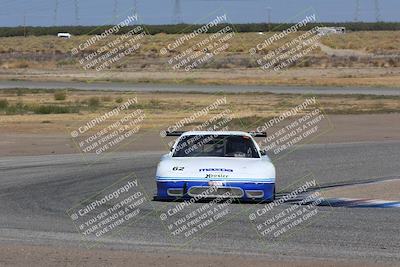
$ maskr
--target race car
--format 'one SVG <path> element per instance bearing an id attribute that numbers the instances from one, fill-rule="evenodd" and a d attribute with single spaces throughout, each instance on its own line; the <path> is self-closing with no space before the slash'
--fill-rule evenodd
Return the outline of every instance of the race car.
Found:
<path id="1" fill-rule="evenodd" d="M 266 133 L 250 133 L 239 131 L 189 131 L 185 132 L 167 132 L 167 136 L 179 136 L 172 147 L 169 153 L 162 156 L 157 168 L 156 174 L 157 192 L 155 196 L 155 200 L 169 200 L 198 198 L 212 198 L 223 197 L 234 198 L 240 201 L 273 201 L 275 197 L 275 168 L 266 153 L 260 149 L 253 137 L 265 137 Z"/>

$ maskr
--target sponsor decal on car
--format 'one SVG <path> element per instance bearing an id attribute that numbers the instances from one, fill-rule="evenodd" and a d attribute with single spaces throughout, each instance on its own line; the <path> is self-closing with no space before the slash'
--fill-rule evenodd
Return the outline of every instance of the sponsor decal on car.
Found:
<path id="1" fill-rule="evenodd" d="M 206 178 L 228 178 L 228 175 L 224 174 L 206 174 Z"/>
<path id="2" fill-rule="evenodd" d="M 232 169 L 220 168 L 203 168 L 198 170 L 200 171 L 198 172 L 219 172 L 217 171 L 224 172 L 233 172 L 233 170 Z"/>

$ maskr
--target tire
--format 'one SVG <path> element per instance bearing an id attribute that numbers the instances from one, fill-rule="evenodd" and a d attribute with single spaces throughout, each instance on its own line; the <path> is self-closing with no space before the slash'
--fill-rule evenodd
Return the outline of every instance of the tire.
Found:
<path id="1" fill-rule="evenodd" d="M 276 197 L 276 192 L 275 187 L 274 185 L 273 198 L 272 196 L 272 201 L 275 201 Z"/>

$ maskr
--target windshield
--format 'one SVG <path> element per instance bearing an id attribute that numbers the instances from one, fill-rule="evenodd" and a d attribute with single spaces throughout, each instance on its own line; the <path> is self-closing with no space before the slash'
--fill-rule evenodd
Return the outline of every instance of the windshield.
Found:
<path id="1" fill-rule="evenodd" d="M 251 138 L 247 136 L 221 135 L 191 135 L 187 136 L 183 136 L 178 143 L 174 151 L 173 157 L 225 157 L 248 158 L 259 158 L 259 155 Z"/>

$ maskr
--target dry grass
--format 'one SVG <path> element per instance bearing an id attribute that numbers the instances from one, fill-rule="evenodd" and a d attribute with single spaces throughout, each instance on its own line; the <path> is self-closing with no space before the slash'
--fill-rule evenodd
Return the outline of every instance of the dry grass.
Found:
<path id="1" fill-rule="evenodd" d="M 0 93 L 0 99 L 6 99 L 10 105 L 20 102 L 28 104 L 39 103 L 45 105 L 62 105 L 66 106 L 89 101 L 92 97 L 97 97 L 101 104 L 95 109 L 85 109 L 78 113 L 64 114 L 48 114 L 0 115 L 2 130 L 23 133 L 32 133 L 42 132 L 65 133 L 70 128 L 88 121 L 99 115 L 104 113 L 119 105 L 116 101 L 121 97 L 126 101 L 130 98 L 137 96 L 139 103 L 134 107 L 142 109 L 147 116 L 143 128 L 152 128 L 166 126 L 174 123 L 185 117 L 189 116 L 214 102 L 219 98 L 226 96 L 227 104 L 222 106 L 217 110 L 212 111 L 209 115 L 197 119 L 193 124 L 198 124 L 228 108 L 235 119 L 231 123 L 246 125 L 250 125 L 259 120 L 272 117 L 301 103 L 309 96 L 268 94 L 264 93 L 234 94 L 211 94 L 189 93 L 140 93 L 73 91 L 68 91 L 66 100 L 54 100 L 54 93 L 50 91 L 44 92 L 39 90 L 35 92 L 24 91 L 22 95 L 16 90 L 7 90 Z M 400 97 L 361 96 L 363 95 L 343 96 L 318 96 L 319 105 L 329 114 L 350 114 L 375 113 L 400 112 Z M 121 116 L 114 118 L 119 120 Z"/>
<path id="2" fill-rule="evenodd" d="M 322 43 L 336 49 L 350 49 L 359 50 L 371 53 L 378 54 L 400 54 L 400 45 L 397 43 L 400 38 L 400 32 L 396 31 L 369 31 L 367 32 L 354 32 L 343 35 L 332 35 L 324 38 Z"/>
<path id="3" fill-rule="evenodd" d="M 111 69 L 98 72 L 94 70 L 85 71 L 79 63 L 82 54 L 71 58 L 71 49 L 86 41 L 91 36 L 76 36 L 70 39 L 62 39 L 52 36 L 30 37 L 16 37 L 0 38 L 0 79 L 9 80 L 98 81 L 148 83 L 213 84 L 256 85 L 304 85 L 327 86 L 377 86 L 398 87 L 400 83 L 400 47 L 397 40 L 400 39 L 400 32 L 392 31 L 377 31 L 375 32 L 353 32 L 342 35 L 333 35 L 322 38 L 321 42 L 329 47 L 336 49 L 348 49 L 364 53 L 366 56 L 335 56 L 329 55 L 319 49 L 312 50 L 308 55 L 298 61 L 293 67 L 281 72 L 264 72 L 258 66 L 255 58 L 249 55 L 249 49 L 271 36 L 274 33 L 266 33 L 262 35 L 255 33 L 240 33 L 230 40 L 228 49 L 220 55 L 216 56 L 199 69 L 190 72 L 180 71 L 174 71 L 167 61 L 171 56 L 180 53 L 174 50 L 170 55 L 162 56 L 159 51 L 168 44 L 173 42 L 182 35 L 175 34 L 160 34 L 145 37 L 141 41 L 142 45 L 139 50 L 114 64 Z M 93 51 L 118 37 L 111 36 L 96 43 L 88 52 Z M 302 33 L 296 33 L 287 38 L 278 41 L 268 49 L 274 49 Z M 195 38 L 179 49 L 181 51 L 186 48 L 205 38 L 204 34 Z"/>
<path id="4" fill-rule="evenodd" d="M 80 65 L 78 60 L 83 56 L 82 52 L 79 57 L 71 57 L 70 51 L 87 40 L 92 36 L 76 36 L 70 39 L 62 39 L 52 36 L 43 36 L 37 37 L 0 37 L 0 68 L 6 69 L 35 68 L 43 69 L 54 68 L 73 69 Z M 175 34 L 158 34 L 153 36 L 146 36 L 140 41 L 141 45 L 139 50 L 113 65 L 113 69 L 164 69 L 168 67 L 167 60 L 171 56 L 176 55 L 210 36 L 206 34 L 195 37 L 170 54 L 160 55 L 160 49 L 171 43 L 183 35 Z M 400 51 L 397 41 L 400 37 L 400 32 L 390 31 L 392 32 L 378 31 L 376 32 L 355 32 L 342 35 L 334 35 L 322 38 L 322 43 L 333 48 L 344 49 L 354 49 L 384 55 L 399 55 Z M 228 41 L 229 47 L 220 55 L 215 56 L 213 60 L 201 68 L 253 68 L 258 66 L 254 59 L 249 54 L 249 50 L 275 33 L 266 33 L 262 35 L 255 33 L 238 33 Z M 370 66 L 374 64 L 380 66 L 390 59 L 349 60 L 337 59 L 331 63 L 332 59 L 316 48 L 295 66 L 299 67 L 310 66 L 319 67 L 336 66 L 346 66 L 353 67 L 356 60 L 357 66 Z M 299 36 L 302 32 L 292 34 L 287 37 L 277 41 L 267 49 L 258 53 L 265 54 L 272 50 L 277 48 Z M 117 36 L 110 36 L 97 42 L 85 51 L 86 54 L 93 52 L 118 38 Z M 398 60 L 392 60 L 390 66 L 398 66 Z"/>
<path id="5" fill-rule="evenodd" d="M 331 35 L 323 38 L 322 43 L 333 48 L 342 49 L 353 49 L 362 50 L 374 53 L 400 53 L 400 47 L 397 42 L 400 38 L 400 31 L 365 31 L 361 32 L 353 32 L 342 35 Z M 57 54 L 68 53 L 75 47 L 84 42 L 92 36 L 83 35 L 81 36 L 76 36 L 70 39 L 62 39 L 52 36 L 39 36 L 41 37 L 31 36 L 26 38 L 22 37 L 0 37 L 0 53 L 20 52 L 31 53 L 50 53 Z M 228 42 L 232 45 L 226 51 L 230 53 L 248 53 L 249 49 L 266 39 L 275 33 L 266 33 L 262 35 L 255 33 L 236 33 L 234 38 Z M 140 50 L 139 56 L 153 54 L 158 56 L 160 49 L 168 44 L 173 42 L 182 35 L 178 34 L 156 34 L 158 35 L 144 37 L 141 42 L 143 44 Z M 273 49 L 278 47 L 300 35 L 302 31 L 291 35 L 274 43 L 270 48 Z M 95 50 L 118 38 L 117 36 L 111 36 L 97 42 L 90 49 Z M 207 34 L 192 39 L 182 47 L 189 47 L 206 38 Z"/>

